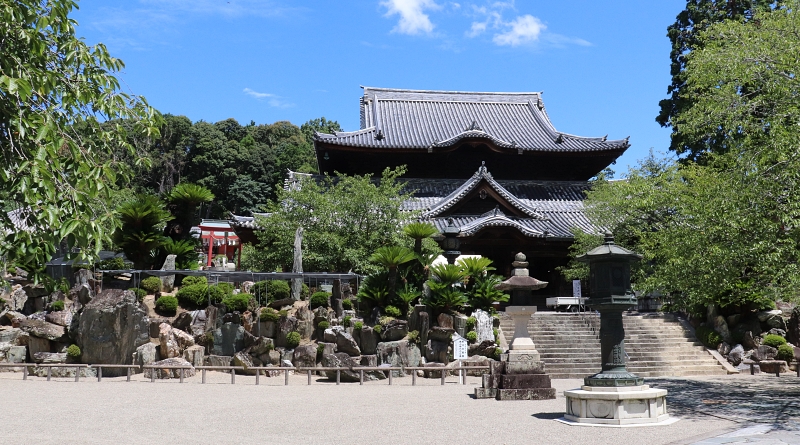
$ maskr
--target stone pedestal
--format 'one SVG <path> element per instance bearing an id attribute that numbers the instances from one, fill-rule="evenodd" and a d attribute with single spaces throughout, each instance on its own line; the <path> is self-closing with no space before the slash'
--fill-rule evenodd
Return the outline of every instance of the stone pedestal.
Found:
<path id="1" fill-rule="evenodd" d="M 566 403 L 566 412 L 563 420 L 567 423 L 591 426 L 628 426 L 661 424 L 672 423 L 678 419 L 668 417 L 666 403 L 667 390 L 650 388 L 647 384 L 638 386 L 610 387 L 583 386 L 579 389 L 565 391 Z"/>
<path id="2" fill-rule="evenodd" d="M 536 353 L 538 361 L 538 352 L 536 352 L 534 344 L 529 334 L 527 327 L 529 321 L 531 317 L 536 311 L 536 306 L 510 306 L 505 309 L 506 314 L 512 318 L 515 328 L 514 333 L 514 337 L 510 345 L 510 350 L 515 351 L 532 351 Z"/>
<path id="3" fill-rule="evenodd" d="M 544 364 L 539 358 L 539 353 L 533 349 L 525 352 L 513 351 L 501 355 L 501 360 L 490 364 L 490 374 L 483 374 L 483 387 L 475 389 L 476 398 L 495 398 L 499 400 L 531 400 L 552 399 L 556 397 L 555 389 L 551 387 L 550 377 L 544 373 Z"/>

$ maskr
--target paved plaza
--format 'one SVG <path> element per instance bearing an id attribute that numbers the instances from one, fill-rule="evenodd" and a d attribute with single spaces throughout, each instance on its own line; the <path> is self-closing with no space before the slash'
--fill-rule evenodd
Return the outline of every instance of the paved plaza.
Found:
<path id="1" fill-rule="evenodd" d="M 259 387 L 252 376 L 236 376 L 236 385 L 230 385 L 230 375 L 209 371 L 207 384 L 201 384 L 199 374 L 180 384 L 176 379 L 152 382 L 137 374 L 129 384 L 124 378 L 84 379 L 77 383 L 72 379 L 23 378 L 20 373 L 0 373 L 0 397 L 4 406 L 0 417 L 5 433 L 0 436 L 0 443 L 16 444 L 111 443 L 159 443 L 182 444 L 261 443 L 269 442 L 315 444 L 370 443 L 414 444 L 439 443 L 476 444 L 723 444 L 727 443 L 800 444 L 800 380 L 792 375 L 779 378 L 764 375 L 703 378 L 649 379 L 648 384 L 668 389 L 669 412 L 682 420 L 671 425 L 658 427 L 610 428 L 570 426 L 554 421 L 564 413 L 563 391 L 579 386 L 580 380 L 553 380 L 558 393 L 556 400 L 518 401 L 475 400 L 471 396 L 480 379 L 470 376 L 464 386 L 451 376 L 443 387 L 438 379 L 418 379 L 414 388 L 409 377 L 373 382 L 335 385 L 317 376 L 309 387 L 305 375 L 290 376 L 290 386 L 284 386 L 284 377 L 261 378 Z"/>

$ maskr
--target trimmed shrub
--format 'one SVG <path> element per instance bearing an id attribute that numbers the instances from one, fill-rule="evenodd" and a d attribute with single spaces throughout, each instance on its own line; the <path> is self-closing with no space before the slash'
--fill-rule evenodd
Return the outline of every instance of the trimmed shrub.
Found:
<path id="1" fill-rule="evenodd" d="M 127 290 L 129 290 L 134 293 L 137 298 L 137 299 L 140 303 L 148 293 L 144 290 L 139 288 L 131 288 Z"/>
<path id="2" fill-rule="evenodd" d="M 287 318 L 288 316 L 288 310 L 280 310 L 279 313 L 280 318 Z"/>
<path id="3" fill-rule="evenodd" d="M 300 297 L 302 301 L 308 300 L 310 294 L 310 290 L 309 286 L 304 283 L 303 282 L 301 289 L 301 293 Z"/>
<path id="4" fill-rule="evenodd" d="M 251 288 L 251 293 L 258 296 L 260 298 L 266 298 L 268 302 L 271 302 L 289 298 L 291 294 L 290 286 L 287 281 L 281 280 L 267 280 L 265 281 L 260 281 L 254 284 Z"/>
<path id="5" fill-rule="evenodd" d="M 786 344 L 787 342 L 785 338 L 781 336 L 773 334 L 769 334 L 764 337 L 762 344 L 775 348 L 779 347 Z"/>
<path id="6" fill-rule="evenodd" d="M 477 334 L 475 331 L 471 331 L 467 333 L 466 332 L 465 338 L 471 343 L 475 343 L 477 340 Z"/>
<path id="7" fill-rule="evenodd" d="M 723 340 L 719 334 L 711 328 L 707 326 L 701 326 L 696 329 L 696 335 L 698 339 L 706 346 L 715 350 Z"/>
<path id="8" fill-rule="evenodd" d="M 344 299 L 343 301 L 342 299 L 342 306 L 344 310 L 352 310 L 353 308 L 353 304 L 352 300 L 348 299 Z"/>
<path id="9" fill-rule="evenodd" d="M 234 283 L 225 282 L 221 282 L 215 285 L 218 288 L 227 295 L 232 295 L 235 288 L 236 287 L 232 284 Z"/>
<path id="10" fill-rule="evenodd" d="M 363 329 L 363 322 L 359 321 L 356 321 L 354 325 L 354 330 L 355 330 L 359 331 Z"/>
<path id="11" fill-rule="evenodd" d="M 268 321 L 277 322 L 280 318 L 279 312 L 274 309 L 270 308 L 264 308 L 261 312 L 259 317 L 261 321 Z"/>
<path id="12" fill-rule="evenodd" d="M 779 360 L 783 360 L 789 363 L 794 359 L 794 350 L 792 346 L 788 344 L 782 344 L 777 348 L 778 350 L 776 357 Z"/>
<path id="13" fill-rule="evenodd" d="M 50 307 L 51 311 L 63 311 L 64 309 L 64 301 L 62 300 L 58 300 L 51 302 Z"/>
<path id="14" fill-rule="evenodd" d="M 397 308 L 394 306 L 389 305 L 385 307 L 384 311 L 386 315 L 391 317 L 398 318 L 402 315 L 401 311 Z"/>
<path id="15" fill-rule="evenodd" d="M 330 295 L 326 292 L 320 291 L 321 292 L 316 292 L 311 296 L 309 304 L 309 309 L 314 309 L 320 307 L 328 307 L 330 303 L 328 303 Z"/>
<path id="16" fill-rule="evenodd" d="M 155 303 L 155 308 L 159 311 L 166 313 L 175 313 L 177 309 L 178 305 L 178 298 L 171 296 L 167 295 L 159 298 Z"/>
<path id="17" fill-rule="evenodd" d="M 98 262 L 95 264 L 96 268 L 102 270 L 123 270 L 128 268 L 125 265 L 124 260 L 120 257 L 113 257 Z"/>
<path id="18" fill-rule="evenodd" d="M 351 316 L 345 316 L 342 322 L 342 325 L 346 328 L 351 326 Z"/>
<path id="19" fill-rule="evenodd" d="M 75 344 L 71 344 L 67 349 L 66 352 L 67 356 L 74 359 L 78 359 L 81 355 L 82 354 L 81 350 L 79 346 Z"/>
<path id="20" fill-rule="evenodd" d="M 327 321 L 323 321 L 325 320 L 321 321 L 320 321 L 317 326 L 320 329 L 327 329 L 330 327 L 330 323 Z"/>
<path id="21" fill-rule="evenodd" d="M 386 325 L 392 321 L 396 320 L 395 319 L 394 317 L 384 316 L 380 317 L 379 317 L 378 321 L 380 325 Z"/>
<path id="22" fill-rule="evenodd" d="M 145 290 L 149 294 L 154 294 L 161 290 L 161 282 L 160 278 L 153 276 L 143 279 L 139 287 Z"/>
<path id="23" fill-rule="evenodd" d="M 286 339 L 287 348 L 289 349 L 293 349 L 297 347 L 300 343 L 301 337 L 299 333 L 294 331 L 287 334 Z"/>
<path id="24" fill-rule="evenodd" d="M 187 276 L 182 279 L 181 285 L 184 286 L 189 286 L 197 284 L 207 285 L 207 278 L 204 276 Z"/>
<path id="25" fill-rule="evenodd" d="M 496 360 L 500 360 L 502 353 L 503 355 L 503 351 L 501 348 L 497 347 L 494 352 L 493 357 Z"/>
<path id="26" fill-rule="evenodd" d="M 237 311 L 240 312 L 244 312 L 248 309 L 248 305 L 252 295 L 244 293 L 234 294 L 228 295 L 223 298 L 222 302 L 226 307 L 229 312 Z"/>
<path id="27" fill-rule="evenodd" d="M 408 333 L 407 338 L 408 341 L 415 344 L 418 344 L 419 340 L 419 331 L 415 330 Z"/>
<path id="28" fill-rule="evenodd" d="M 373 326 L 373 330 L 376 334 L 380 334 L 382 331 L 382 326 L 380 324 Z"/>
<path id="29" fill-rule="evenodd" d="M 186 286 L 187 285 L 181 287 L 176 294 L 177 299 L 184 304 L 190 305 L 205 306 L 208 302 L 207 294 L 209 289 L 207 285 L 199 283 Z"/>
<path id="30" fill-rule="evenodd" d="M 469 333 L 469 331 L 473 331 L 475 330 L 476 322 L 476 318 L 472 316 L 471 316 L 467 318 L 466 323 L 466 329 Z"/>

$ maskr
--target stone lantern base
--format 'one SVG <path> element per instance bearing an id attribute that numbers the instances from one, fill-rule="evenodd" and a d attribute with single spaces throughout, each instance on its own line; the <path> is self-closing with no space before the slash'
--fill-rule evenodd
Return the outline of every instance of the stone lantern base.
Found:
<path id="1" fill-rule="evenodd" d="M 579 389 L 565 391 L 566 403 L 566 411 L 563 422 L 574 425 L 599 426 L 650 426 L 671 424 L 679 419 L 669 417 L 667 412 L 666 399 L 667 391 L 663 389 L 657 389 L 651 388 L 647 385 L 621 387 L 601 387 L 583 386 Z"/>

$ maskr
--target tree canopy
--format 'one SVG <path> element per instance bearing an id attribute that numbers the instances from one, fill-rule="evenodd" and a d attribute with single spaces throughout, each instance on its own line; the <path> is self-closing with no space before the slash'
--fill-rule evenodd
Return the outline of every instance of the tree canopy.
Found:
<path id="1" fill-rule="evenodd" d="M 257 217 L 257 225 L 263 229 L 258 231 L 260 245 L 252 264 L 262 270 L 289 269 L 292 263 L 294 233 L 298 227 L 303 227 L 303 264 L 307 270 L 344 272 L 352 270 L 363 274 L 375 270 L 376 266 L 369 261 L 370 256 L 380 247 L 408 243 L 402 235 L 400 228 L 415 217 L 415 213 L 401 210 L 401 205 L 408 195 L 403 189 L 403 184 L 396 179 L 405 171 L 399 168 L 394 170 L 386 169 L 379 180 L 374 180 L 370 175 L 358 176 L 339 175 L 334 177 L 327 176 L 318 181 L 311 177 L 301 177 L 294 186 L 279 189 L 276 200 L 269 205 L 267 217 Z"/>
<path id="2" fill-rule="evenodd" d="M 599 225 L 613 229 L 623 243 L 646 256 L 636 284 L 639 289 L 673 292 L 682 305 L 713 303 L 724 305 L 762 305 L 773 299 L 796 300 L 800 275 L 797 263 L 800 258 L 800 151 L 800 59 L 800 1 L 790 0 L 782 6 L 756 11 L 748 21 L 728 20 L 711 25 L 694 35 L 698 47 L 685 56 L 682 93 L 693 100 L 672 118 L 675 128 L 688 141 L 717 141 L 725 150 L 706 152 L 702 163 L 648 160 L 628 174 L 624 181 L 612 182 L 600 181 L 587 199 L 587 211 Z M 587 237 L 584 245 L 598 241 Z"/>
<path id="3" fill-rule="evenodd" d="M 132 152 L 129 138 L 151 139 L 158 136 L 159 115 L 143 98 L 123 93 L 114 74 L 124 67 L 123 62 L 111 56 L 103 44 L 89 47 L 75 35 L 76 22 L 68 17 L 77 4 L 69 0 L 20 0 L 0 3 L 0 141 L 0 194 L 7 207 L 18 208 L 28 230 L 19 230 L 5 212 L 0 212 L 0 256 L 5 256 L 9 262 L 32 272 L 35 279 L 62 240 L 89 256 L 100 250 L 111 238 L 107 223 L 113 216 L 107 203 L 111 200 L 109 183 L 130 173 L 111 154 L 118 150 Z M 125 120 L 130 125 L 120 126 L 119 120 Z"/>

